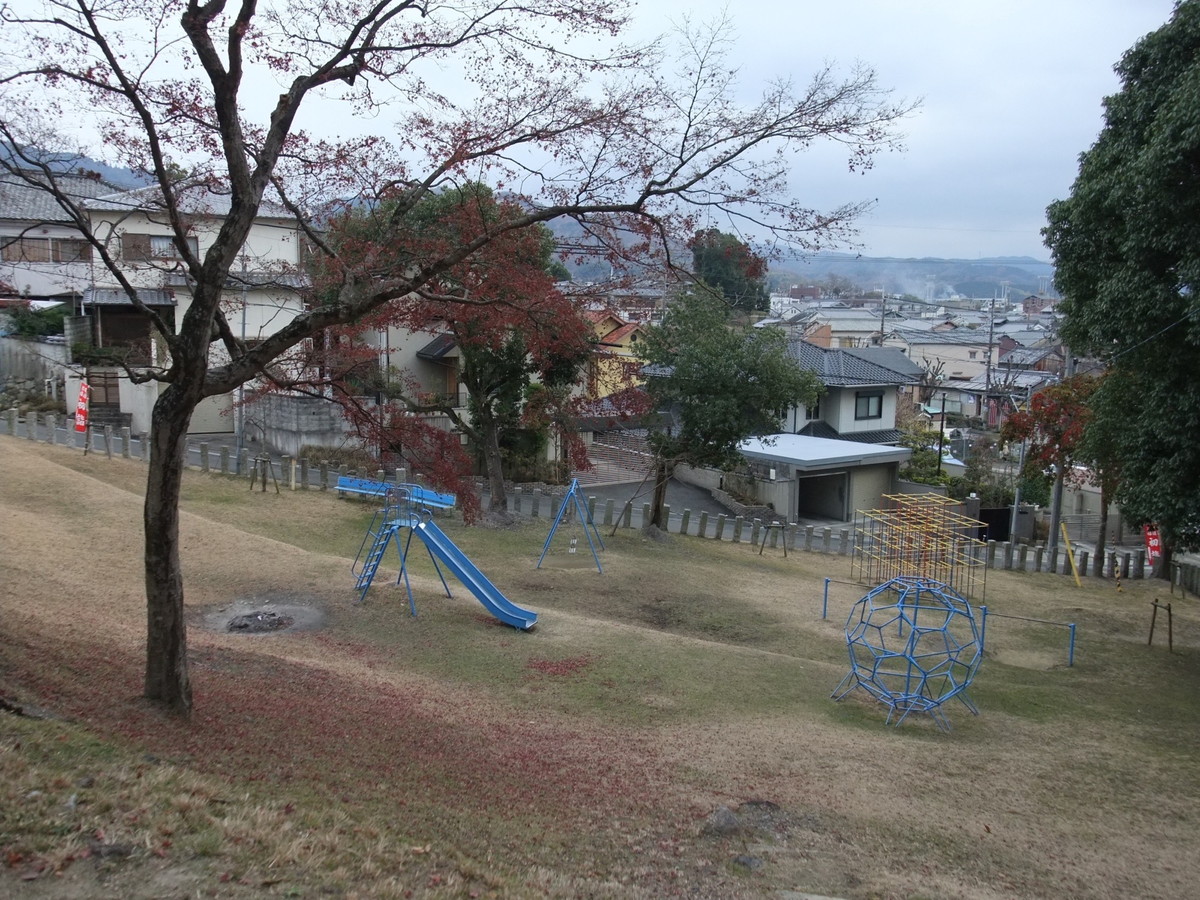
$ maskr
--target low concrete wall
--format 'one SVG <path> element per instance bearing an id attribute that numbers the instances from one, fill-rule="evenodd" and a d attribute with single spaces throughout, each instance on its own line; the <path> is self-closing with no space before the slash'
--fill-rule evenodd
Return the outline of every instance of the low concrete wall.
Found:
<path id="1" fill-rule="evenodd" d="M 275 395 L 267 395 L 257 402 L 248 416 L 261 428 L 261 435 L 269 445 L 286 454 L 296 456 L 304 445 L 332 447 L 341 447 L 351 435 L 335 404 L 318 398 Z"/>

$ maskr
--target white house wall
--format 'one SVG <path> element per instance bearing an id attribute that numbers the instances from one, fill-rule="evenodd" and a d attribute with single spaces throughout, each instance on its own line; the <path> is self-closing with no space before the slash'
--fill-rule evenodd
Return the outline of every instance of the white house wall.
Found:
<path id="1" fill-rule="evenodd" d="M 34 297 L 59 297 L 74 294 L 81 295 L 91 283 L 91 265 L 88 261 L 66 263 L 17 261 L 0 261 L 0 282 L 5 282 L 13 286 L 20 295 Z M 34 227 L 9 223 L 0 227 L 0 244 L 6 238 L 15 238 L 23 236 L 34 238 L 62 239 L 78 241 L 81 235 L 77 229 L 60 225 L 38 225 Z"/>
<path id="2" fill-rule="evenodd" d="M 845 439 L 853 440 L 852 435 L 857 432 L 866 432 L 895 428 L 897 389 L 893 386 L 870 387 L 844 388 L 830 389 L 821 400 L 822 418 Z M 857 393 L 882 393 L 881 416 L 876 418 L 857 420 L 855 416 Z"/>

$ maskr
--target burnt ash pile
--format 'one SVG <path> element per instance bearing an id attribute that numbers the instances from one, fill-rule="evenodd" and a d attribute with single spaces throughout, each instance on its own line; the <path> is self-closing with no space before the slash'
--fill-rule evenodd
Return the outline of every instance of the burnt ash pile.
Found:
<path id="1" fill-rule="evenodd" d="M 268 633 L 287 628 L 294 624 L 294 619 L 289 616 L 282 615 L 272 612 L 255 611 L 249 613 L 236 616 L 228 622 L 227 631 L 234 633 L 253 634 Z"/>

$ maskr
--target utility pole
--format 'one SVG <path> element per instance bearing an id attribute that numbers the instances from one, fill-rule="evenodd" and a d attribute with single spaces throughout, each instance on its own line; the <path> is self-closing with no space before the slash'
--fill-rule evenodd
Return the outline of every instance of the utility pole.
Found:
<path id="1" fill-rule="evenodd" d="M 988 341 L 986 352 L 985 371 L 985 386 L 984 399 L 985 413 L 984 422 L 985 428 L 991 426 L 991 396 L 992 372 L 991 361 L 993 348 L 994 328 L 994 306 L 995 300 L 993 297 L 989 310 L 989 318 Z"/>
<path id="2" fill-rule="evenodd" d="M 942 471 L 943 461 L 943 452 L 945 432 L 945 415 L 947 394 L 944 390 L 942 393 L 941 411 L 939 429 L 937 472 L 939 475 Z"/>
<path id="3" fill-rule="evenodd" d="M 1064 473 L 1061 464 L 1056 466 L 1054 485 L 1051 504 L 1051 518 L 1048 548 L 1051 552 L 1057 550 L 1061 518 L 1064 485 L 1063 484 Z M 1066 377 L 1070 378 L 1074 373 L 1075 362 L 1069 348 L 1064 347 L 1066 358 Z"/>

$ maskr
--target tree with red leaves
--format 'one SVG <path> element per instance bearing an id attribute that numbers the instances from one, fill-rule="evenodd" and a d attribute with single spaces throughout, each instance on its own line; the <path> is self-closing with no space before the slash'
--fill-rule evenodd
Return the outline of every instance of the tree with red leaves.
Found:
<path id="1" fill-rule="evenodd" d="M 501 438 L 524 425 L 556 430 L 573 447 L 567 422 L 572 405 L 571 388 L 592 351 L 591 331 L 578 301 L 557 290 L 556 279 L 566 272 L 554 259 L 554 237 L 544 225 L 504 232 L 473 255 L 399 300 L 386 303 L 362 323 L 369 331 L 397 327 L 409 332 L 449 336 L 459 351 L 458 376 L 468 396 L 465 412 L 456 393 L 426 391 L 410 376 L 388 381 L 382 403 L 372 407 L 360 403 L 343 378 L 335 379 L 335 396 L 369 446 L 405 448 L 405 454 L 436 485 L 458 490 L 466 502 L 464 514 L 473 519 L 477 499 L 466 480 L 471 460 L 430 416 L 446 417 L 468 439 L 483 463 L 489 486 L 489 511 L 495 518 L 508 515 Z M 498 199 L 487 185 L 470 183 L 432 195 L 406 214 L 407 227 L 395 230 L 386 224 L 396 213 L 394 201 L 349 212 L 331 226 L 328 239 L 338 247 L 340 265 L 359 254 L 403 259 L 413 266 L 427 264 L 467 237 L 525 214 L 516 202 Z M 314 269 L 318 290 L 332 278 L 319 260 Z M 539 386 L 536 404 L 526 405 L 533 383 Z"/>
<path id="2" fill-rule="evenodd" d="M 698 232 L 689 243 L 693 256 L 693 273 L 706 284 L 718 291 L 732 307 L 748 313 L 766 311 L 769 307 L 769 293 L 765 283 L 768 267 L 766 257 L 754 252 L 748 244 L 734 236 L 709 227 Z"/>
<path id="3" fill-rule="evenodd" d="M 1079 374 L 1047 387 L 1032 396 L 1027 408 L 1013 412 L 1001 429 L 1001 440 L 1026 442 L 1025 467 L 1028 472 L 1053 472 L 1067 482 L 1097 484 L 1101 490 L 1101 516 L 1097 547 L 1099 553 L 1107 541 L 1107 513 L 1115 485 L 1117 473 L 1102 430 L 1093 426 L 1094 417 L 1091 402 L 1103 380 L 1088 374 Z"/>
<path id="4" fill-rule="evenodd" d="M 657 43 L 640 46 L 612 43 L 627 23 L 624 0 L 458 0 L 433 6 L 408 0 L 308 2 L 304 0 L 26 0 L 0 7 L 7 47 L 0 139 L 8 145 L 0 163 L 14 176 L 46 191 L 91 244 L 94 257 L 156 330 L 166 361 L 126 372 L 131 381 L 160 383 L 152 417 L 144 518 L 147 607 L 146 698 L 185 716 L 191 709 L 179 534 L 179 502 L 188 424 L 199 402 L 263 377 L 283 379 L 282 358 L 307 344 L 323 349 L 327 332 L 359 322 L 390 304 L 429 292 L 490 246 L 558 217 L 572 218 L 586 239 L 613 254 L 669 256 L 701 217 L 727 216 L 794 248 L 812 249 L 846 237 L 865 202 L 817 213 L 787 191 L 792 154 L 823 140 L 846 146 L 851 169 L 868 167 L 878 151 L 898 145 L 893 127 L 914 105 L 892 101 L 868 68 L 841 75 L 828 65 L 804 85 L 779 78 L 753 103 L 740 102 L 735 71 L 722 59 L 728 22 L 683 34 L 674 55 Z M 127 275 L 106 235 L 93 232 L 87 207 L 58 178 L 70 165 L 66 139 L 53 140 L 43 122 L 65 122 L 103 143 L 91 152 L 146 175 L 157 194 L 155 208 L 170 236 L 191 302 L 176 322 L 159 315 Z M 243 340 L 227 318 L 227 293 L 248 237 L 265 201 L 291 212 L 327 275 L 319 299 L 260 340 Z M 391 236 L 409 229 L 409 214 L 439 192 L 477 180 L 520 199 L 520 213 L 497 220 L 483 219 L 419 258 L 393 254 Z M 322 230 L 340 211 L 390 201 L 384 239 L 346 255 Z M 197 247 L 183 195 L 198 185 L 223 197 L 212 239 Z M 388 135 L 355 137 L 386 111 Z M 308 134 L 304 122 L 350 137 L 330 139 Z M 438 92 L 447 82 L 459 85 L 461 96 Z"/>

